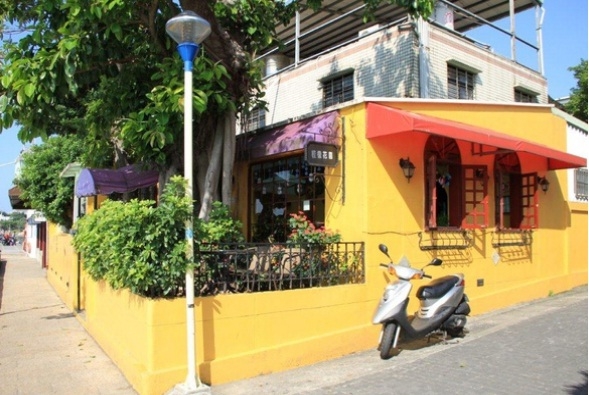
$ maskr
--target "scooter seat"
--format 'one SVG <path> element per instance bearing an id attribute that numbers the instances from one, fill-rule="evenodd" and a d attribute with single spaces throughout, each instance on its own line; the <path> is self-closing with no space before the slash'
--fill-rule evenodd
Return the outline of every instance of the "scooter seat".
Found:
<path id="1" fill-rule="evenodd" d="M 433 280 L 430 284 L 423 286 L 418 289 L 416 297 L 421 300 L 428 299 L 435 299 L 439 298 L 445 294 L 453 287 L 458 283 L 459 279 L 458 277 L 450 275 Z"/>

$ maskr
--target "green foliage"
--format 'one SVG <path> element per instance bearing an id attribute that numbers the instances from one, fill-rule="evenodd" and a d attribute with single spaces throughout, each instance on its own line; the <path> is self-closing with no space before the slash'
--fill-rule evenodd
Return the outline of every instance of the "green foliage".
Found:
<path id="1" fill-rule="evenodd" d="M 77 230 L 72 244 L 83 257 L 85 271 L 95 280 L 104 280 L 115 289 L 125 288 L 136 294 L 149 297 L 176 297 L 182 292 L 186 269 L 189 262 L 186 255 L 185 222 L 192 216 L 192 203 L 184 194 L 185 181 L 177 175 L 168 183 L 157 208 L 154 201 L 143 201 L 133 200 L 127 203 L 116 201 L 106 201 L 101 208 L 82 218 L 76 224 Z"/>
<path id="2" fill-rule="evenodd" d="M 32 146 L 30 150 L 22 154 L 22 166 L 21 171 L 15 182 L 21 191 L 21 198 L 27 206 L 43 213 L 48 220 L 68 228 L 71 227 L 73 207 L 74 178 L 63 178 L 59 175 L 68 164 L 79 161 L 84 151 L 84 142 L 75 136 L 60 136 L 47 139 L 43 144 Z"/>
<path id="3" fill-rule="evenodd" d="M 244 240 L 243 234 L 241 232 L 242 226 L 241 222 L 232 218 L 228 207 L 217 200 L 213 205 L 208 221 L 205 221 L 202 225 L 202 242 L 214 244 L 231 243 L 240 242 Z"/>
<path id="4" fill-rule="evenodd" d="M 122 126 L 120 137 L 129 154 L 133 157 L 140 158 L 144 161 L 152 161 L 163 165 L 168 163 L 169 148 L 178 142 L 182 142 L 183 132 L 184 82 L 181 68 L 177 67 L 178 61 L 174 58 L 169 58 L 159 63 L 159 69 L 164 71 L 154 73 L 151 78 L 156 84 L 146 96 L 144 106 L 136 111 L 131 112 Z M 196 119 L 200 119 L 203 114 L 213 108 L 219 113 L 225 112 L 228 108 L 236 109 L 227 91 L 225 81 L 230 78 L 226 68 L 219 63 L 215 63 L 205 57 L 200 57 L 195 61 L 193 73 L 196 77 L 194 85 L 198 88 L 193 89 L 193 113 Z"/>
<path id="5" fill-rule="evenodd" d="M 7 230 L 16 231 L 20 231 L 25 228 L 26 222 L 26 214 L 19 212 L 13 212 L 9 214 L 4 213 L 0 212 L 0 214 L 7 215 L 9 218 L 6 220 L 0 222 L 0 229 Z"/>
<path id="6" fill-rule="evenodd" d="M 89 157 L 102 157 L 105 141 L 112 145 L 122 141 L 133 162 L 170 161 L 177 157 L 182 143 L 179 136 L 181 117 L 182 68 L 175 50 L 176 46 L 165 32 L 165 23 L 181 10 L 175 2 L 143 2 L 108 0 L 56 2 L 52 0 L 41 0 L 25 4 L 21 1 L 7 0 L 0 3 L 0 20 L 24 31 L 18 42 L 3 41 L 4 60 L 0 66 L 0 130 L 19 124 L 19 137 L 23 142 L 55 134 L 89 134 L 88 149 L 97 149 L 98 153 Z M 277 23 L 288 23 L 297 9 L 304 7 L 320 8 L 323 0 L 285 2 L 269 0 L 238 0 L 230 2 L 210 1 L 205 16 L 215 26 L 220 26 L 222 31 L 208 39 L 209 47 L 214 48 L 215 63 L 198 56 L 193 75 L 195 119 L 220 117 L 226 110 L 256 103 L 261 97 L 261 66 L 254 59 L 261 50 L 278 44 L 275 29 Z M 429 16 L 433 10 L 434 0 L 367 0 L 367 19 L 381 4 L 392 3 L 405 7 L 411 15 Z M 205 138 L 211 134 L 209 130 L 194 129 Z M 212 126 L 210 119 L 199 123 Z"/>
<path id="7" fill-rule="evenodd" d="M 289 225 L 291 229 L 291 233 L 288 238 L 288 242 L 292 243 L 309 244 L 319 244 L 336 243 L 341 241 L 341 235 L 337 233 L 333 233 L 323 227 L 317 228 L 315 226 L 306 216 L 302 211 L 297 214 L 290 214 Z"/>
<path id="8" fill-rule="evenodd" d="M 77 134 L 87 136 L 88 158 L 110 158 L 115 147 L 126 154 L 129 162 L 156 162 L 162 165 L 168 165 L 181 155 L 182 140 L 183 84 L 182 65 L 176 52 L 176 46 L 167 35 L 164 27 L 167 20 L 180 11 L 171 4 L 160 4 L 157 9 L 152 9 L 152 3 L 142 3 L 113 0 L 97 0 L 90 4 L 76 0 L 58 4 L 49 0 L 42 0 L 24 7 L 17 1 L 6 1 L 0 15 L 3 20 L 30 27 L 18 42 L 3 42 L 6 59 L 0 66 L 0 131 L 19 122 L 19 140 L 26 141 L 55 134 Z M 227 90 L 227 83 L 231 78 L 223 66 L 199 55 L 195 62 L 194 77 L 194 113 L 196 123 L 205 111 L 208 117 L 217 117 L 238 102 Z M 211 131 L 194 128 L 206 138 Z"/>
<path id="9" fill-rule="evenodd" d="M 566 111 L 584 122 L 588 122 L 588 64 L 587 60 L 582 59 L 580 63 L 576 66 L 568 68 L 570 69 L 568 70 L 574 72 L 574 75 L 577 80 L 577 86 L 571 89 L 571 93 L 569 101 L 566 103 L 565 107 Z"/>

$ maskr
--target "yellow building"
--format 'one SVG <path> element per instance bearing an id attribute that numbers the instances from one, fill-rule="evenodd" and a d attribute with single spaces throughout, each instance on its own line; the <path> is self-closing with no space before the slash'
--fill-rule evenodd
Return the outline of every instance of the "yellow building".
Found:
<path id="1" fill-rule="evenodd" d="M 406 256 L 414 266 L 421 266 L 438 256 L 445 264 L 428 271 L 435 277 L 454 272 L 464 272 L 473 315 L 528 300 L 548 296 L 587 283 L 587 208 L 572 210 L 564 192 L 567 188 L 566 168 L 585 166 L 585 159 L 565 153 L 565 122 L 552 114 L 550 107 L 541 105 L 460 103 L 389 100 L 364 102 L 346 106 L 320 119 L 328 122 L 331 140 L 313 139 L 316 148 L 336 146 L 337 161 L 331 166 L 311 168 L 318 174 L 299 174 L 284 186 L 281 216 L 300 211 L 342 235 L 344 241 L 364 242 L 364 280 L 358 283 L 268 292 L 225 294 L 197 298 L 196 338 L 199 377 L 211 385 L 300 366 L 376 347 L 379 329 L 370 320 L 388 278 L 378 265 L 384 259 L 377 247 L 380 242 L 388 245 L 393 260 Z M 71 308 L 83 310 L 80 320 L 141 394 L 160 394 L 185 378 L 185 300 L 149 300 L 121 291 L 112 291 L 105 283 L 96 283 L 77 271 L 78 264 L 69 246 L 69 236 L 52 227 L 48 244 L 48 279 Z M 239 194 L 237 210 L 251 236 L 257 222 L 256 200 L 263 191 L 253 175 L 265 163 L 304 157 L 308 140 L 294 141 L 291 135 L 272 156 L 249 150 L 250 159 L 236 163 L 236 190 Z M 292 127 L 266 133 L 279 141 L 286 132 L 320 134 L 312 125 L 326 125 L 319 120 L 294 123 Z M 326 190 L 306 190 L 299 204 L 298 180 L 310 180 L 305 186 L 315 185 L 318 176 Z M 445 206 L 434 204 L 441 190 L 431 185 L 443 178 L 447 198 Z M 415 166 L 412 178 L 406 178 L 399 159 L 407 159 Z M 266 195 L 278 195 L 278 185 L 266 184 Z M 541 190 L 543 178 L 549 182 L 546 192 Z M 271 180 L 285 181 L 274 173 Z M 417 304 L 412 300 L 409 311 Z"/>
<path id="2" fill-rule="evenodd" d="M 403 8 L 383 6 L 377 10 L 378 19 L 362 24 L 362 9 L 347 1 L 337 3 L 351 8 L 343 14 L 332 15 L 328 0 L 323 10 L 306 9 L 277 35 L 289 44 L 266 54 L 265 97 L 268 110 L 254 108 L 241 120 L 234 171 L 233 214 L 243 222 L 247 241 L 283 243 L 288 235 L 290 214 L 302 213 L 315 225 L 340 233 L 344 242 L 353 243 L 355 252 L 339 262 L 341 266 L 356 265 L 353 278 L 338 279 L 335 284 L 302 282 L 296 289 L 286 289 L 284 277 L 266 279 L 264 290 L 248 286 L 240 292 L 196 297 L 196 349 L 198 374 L 203 382 L 213 385 L 297 367 L 376 347 L 380 328 L 372 324 L 372 316 L 389 277 L 378 264 L 386 259 L 378 250 L 379 243 L 385 243 L 394 262 L 406 257 L 417 268 L 438 257 L 444 265 L 427 270 L 434 278 L 458 271 L 464 274 L 473 315 L 562 292 L 587 282 L 587 202 L 569 202 L 570 183 L 583 183 L 586 198 L 586 158 L 568 154 L 566 120 L 553 114 L 548 98 L 548 84 L 541 71 L 535 71 L 467 37 L 468 31 L 483 22 L 494 22 L 510 14 L 541 8 L 542 1 L 500 2 L 481 11 L 477 1 L 437 2 L 434 20 L 425 21 L 408 18 Z M 185 299 L 153 300 L 111 289 L 106 283 L 89 280 L 71 246 L 71 237 L 50 226 L 47 251 L 48 279 L 69 307 L 80 311 L 79 319 L 141 394 L 162 394 L 187 375 Z M 584 181 L 567 176 L 567 169 L 584 168 Z M 247 274 L 254 256 L 245 254 Z M 408 311 L 414 311 L 418 303 L 412 299 Z M 415 281 L 416 288 L 426 281 Z"/>

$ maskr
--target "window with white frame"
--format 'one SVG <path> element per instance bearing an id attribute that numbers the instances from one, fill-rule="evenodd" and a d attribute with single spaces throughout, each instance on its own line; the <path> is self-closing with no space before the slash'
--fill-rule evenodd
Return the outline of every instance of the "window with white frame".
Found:
<path id="1" fill-rule="evenodd" d="M 335 77 L 331 77 L 322 81 L 323 99 L 323 107 L 328 107 L 340 103 L 346 102 L 354 99 L 354 73 L 352 71 Z"/>
<path id="2" fill-rule="evenodd" d="M 580 200 L 588 200 L 588 168 L 579 168 L 575 170 L 575 188 L 574 193 L 575 191 L 575 197 Z"/>
<path id="3" fill-rule="evenodd" d="M 448 64 L 447 68 L 448 80 L 447 78 L 448 90 L 448 98 L 451 99 L 470 100 L 474 100 L 475 73 L 458 67 L 452 64 Z"/>
<path id="4" fill-rule="evenodd" d="M 528 103 L 538 103 L 537 95 L 530 92 L 525 91 L 521 89 L 514 89 L 514 98 L 515 102 Z"/>
<path id="5" fill-rule="evenodd" d="M 250 131 L 258 129 L 264 127 L 265 125 L 266 112 L 263 106 L 258 106 L 251 109 L 247 115 L 247 130 Z"/>

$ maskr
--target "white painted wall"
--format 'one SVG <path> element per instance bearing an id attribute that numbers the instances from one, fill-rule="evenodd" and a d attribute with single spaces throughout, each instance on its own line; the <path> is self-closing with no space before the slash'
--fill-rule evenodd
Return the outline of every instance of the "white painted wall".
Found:
<path id="1" fill-rule="evenodd" d="M 588 124 L 583 122 L 572 116 L 558 109 L 554 108 L 552 113 L 566 120 L 567 124 L 567 152 L 571 154 L 586 158 L 589 162 L 589 136 L 588 134 L 589 128 Z M 581 200 L 576 197 L 574 192 L 575 182 L 575 173 L 574 169 L 567 170 L 568 191 L 567 193 L 569 201 L 580 202 L 587 204 L 587 200 Z"/>
<path id="2" fill-rule="evenodd" d="M 265 100 L 269 103 L 265 121 L 268 126 L 323 112 L 321 80 L 338 73 L 354 69 L 354 96 L 357 101 L 365 97 L 396 98 L 420 98 L 419 75 L 419 40 L 411 24 L 403 24 L 389 27 L 358 39 L 353 43 L 317 57 L 303 61 L 297 67 L 291 66 L 265 79 L 266 91 Z M 538 93 L 538 103 L 547 104 L 547 81 L 538 72 L 517 64 L 473 43 L 456 33 L 434 25 L 424 24 L 424 33 L 428 36 L 422 42 L 426 45 L 421 52 L 427 55 L 427 73 L 426 77 L 430 99 L 447 99 L 447 64 L 449 60 L 457 61 L 478 70 L 475 91 L 475 101 L 514 103 L 514 88 L 520 86 Z"/>

